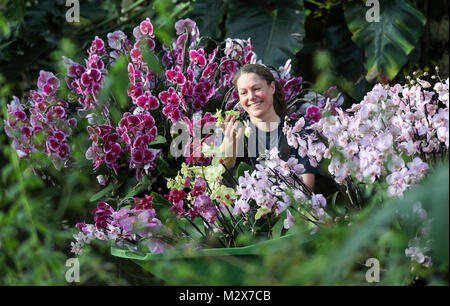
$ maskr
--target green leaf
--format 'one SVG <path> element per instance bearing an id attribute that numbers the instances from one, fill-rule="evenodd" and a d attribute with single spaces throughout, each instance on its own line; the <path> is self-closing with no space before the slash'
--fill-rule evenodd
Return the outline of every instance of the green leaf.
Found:
<path id="1" fill-rule="evenodd" d="M 352 39 L 352 34 L 349 30 L 344 18 L 343 9 L 341 5 L 333 8 L 327 22 L 328 25 L 325 30 L 325 43 L 326 49 L 333 55 L 333 65 L 337 72 L 341 74 L 350 81 L 355 82 L 362 76 L 365 74 L 364 65 L 365 60 L 364 57 L 363 50 L 358 47 Z"/>
<path id="2" fill-rule="evenodd" d="M 334 193 L 332 197 L 331 206 L 334 208 L 336 204 L 336 200 L 338 195 L 339 195 L 339 191 L 338 191 Z"/>
<path id="3" fill-rule="evenodd" d="M 276 230 L 275 225 L 279 223 L 283 223 L 284 222 L 279 222 L 281 218 L 281 216 L 275 216 L 277 217 L 272 217 L 267 219 L 262 225 L 256 228 L 256 231 L 266 233 L 270 231 L 274 232 Z M 260 218 L 265 214 L 269 212 L 271 212 L 266 210 L 265 212 L 263 211 L 266 209 L 261 209 L 261 215 L 258 217 Z M 281 236 L 281 233 L 278 234 L 273 236 L 273 238 Z"/>
<path id="4" fill-rule="evenodd" d="M 282 213 L 277 217 L 275 222 L 273 222 L 272 227 L 272 238 L 277 238 L 284 235 L 284 220 L 285 220 L 287 215 L 286 210 Z"/>
<path id="5" fill-rule="evenodd" d="M 227 1 L 217 0 L 198 0 L 191 4 L 192 10 L 188 15 L 189 18 L 195 21 L 197 25 L 202 36 L 209 36 L 214 38 L 218 38 L 220 34 L 219 35 L 220 24 L 226 12 L 228 5 Z"/>
<path id="6" fill-rule="evenodd" d="M 200 234 L 205 232 L 204 225 L 202 219 L 198 218 L 195 219 L 192 223 L 187 219 L 183 217 L 184 218 L 177 219 L 179 218 L 176 218 L 176 222 L 180 228 L 181 228 L 189 234 L 192 238 L 193 239 L 199 241 L 202 239 L 202 234 Z M 198 228 L 201 232 L 200 232 L 196 229 Z M 195 226 L 192 224 L 194 222 Z M 194 227 L 196 226 L 197 228 Z"/>
<path id="7" fill-rule="evenodd" d="M 167 143 L 165 142 L 167 141 L 166 138 L 160 135 L 157 135 L 156 140 L 149 144 L 152 145 Z"/>
<path id="8" fill-rule="evenodd" d="M 128 88 L 129 80 L 127 70 L 127 60 L 125 56 L 120 56 L 114 63 L 111 67 L 99 96 L 99 102 L 101 103 L 107 100 L 112 92 L 119 102 L 121 107 L 125 109 L 128 108 L 129 99 L 126 93 Z"/>
<path id="9" fill-rule="evenodd" d="M 143 58 L 144 60 L 148 65 L 150 69 L 154 74 L 159 75 L 163 72 L 163 67 L 157 56 L 147 48 L 142 48 L 143 54 Z"/>
<path id="10" fill-rule="evenodd" d="M 284 65 L 287 60 L 293 58 L 296 53 L 303 48 L 303 39 L 305 35 L 304 22 L 305 24 L 305 12 L 302 0 L 283 0 L 277 1 L 273 6 L 268 6 L 267 1 L 250 1 L 246 2 L 235 0 L 230 2 L 229 16 L 226 22 L 226 37 L 245 39 L 251 38 L 257 56 L 267 65 L 271 65 L 277 67 Z"/>
<path id="11" fill-rule="evenodd" d="M 108 11 L 103 8 L 102 7 L 102 1 L 98 0 L 94 1 L 84 1 L 80 6 L 80 16 L 85 18 L 91 21 L 104 19 L 105 18 L 109 17 L 109 15 Z"/>
<path id="12" fill-rule="evenodd" d="M 170 177 L 176 176 L 177 172 L 176 168 L 170 166 L 169 162 L 166 161 L 162 155 L 156 159 L 156 166 L 157 176 Z"/>
<path id="13" fill-rule="evenodd" d="M 238 180 L 240 176 L 245 176 L 245 171 L 253 172 L 251 166 L 244 162 L 241 162 L 238 166 L 237 171 L 236 169 L 235 179 Z"/>
<path id="14" fill-rule="evenodd" d="M 26 1 L 22 0 L 20 0 L 14 2 L 14 6 L 11 5 L 9 17 L 11 19 L 17 21 L 21 23 L 25 20 L 24 19 L 26 8 Z"/>
<path id="15" fill-rule="evenodd" d="M 379 7 L 379 14 L 380 18 L 379 22 L 368 22 L 366 19 L 366 14 L 370 8 L 366 7 L 360 2 L 344 2 L 344 12 L 348 27 L 353 34 L 352 39 L 359 47 L 363 49 L 367 55 L 366 67 L 367 71 L 366 78 L 369 82 L 387 77 L 391 80 L 396 76 L 408 59 L 408 56 L 414 48 L 418 41 L 424 29 L 427 19 L 409 0 L 385 0 Z"/>
<path id="16" fill-rule="evenodd" d="M 141 182 L 136 185 L 129 190 L 125 197 L 125 199 L 133 198 L 136 195 L 142 192 L 143 192 L 152 184 L 150 179 L 146 176 L 145 175 Z M 133 178 L 128 180 L 131 182 L 135 182 L 135 178 Z"/>
<path id="17" fill-rule="evenodd" d="M 155 192 L 153 192 L 152 191 L 151 196 L 153 199 L 152 205 L 160 205 L 171 206 L 168 200 L 163 196 Z"/>
<path id="18" fill-rule="evenodd" d="M 89 199 L 91 203 L 92 202 L 96 201 L 102 198 L 113 190 L 113 183 L 110 183 L 108 186 L 95 194 Z"/>

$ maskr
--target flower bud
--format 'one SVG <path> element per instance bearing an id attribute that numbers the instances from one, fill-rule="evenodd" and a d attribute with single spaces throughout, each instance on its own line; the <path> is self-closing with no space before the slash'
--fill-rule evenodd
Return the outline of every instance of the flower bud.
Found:
<path id="1" fill-rule="evenodd" d="M 104 186 L 105 184 L 106 186 L 106 179 L 104 175 L 98 175 L 97 178 L 97 180 L 99 184 Z"/>

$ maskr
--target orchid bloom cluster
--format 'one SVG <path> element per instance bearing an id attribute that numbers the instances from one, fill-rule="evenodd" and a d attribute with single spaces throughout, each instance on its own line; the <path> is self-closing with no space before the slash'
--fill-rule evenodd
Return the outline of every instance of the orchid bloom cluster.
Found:
<path id="1" fill-rule="evenodd" d="M 293 203 L 300 204 L 302 215 L 315 226 L 313 233 L 317 231 L 320 224 L 325 224 L 330 217 L 324 209 L 326 205 L 326 200 L 324 196 L 320 194 L 315 194 L 309 190 L 303 183 L 301 176 L 305 169 L 303 165 L 298 163 L 298 159 L 291 157 L 287 162 L 279 158 L 277 148 L 273 148 L 268 154 L 263 154 L 264 162 L 264 166 L 260 164 L 256 164 L 256 170 L 250 173 L 246 170 L 244 176 L 239 177 L 239 183 L 237 190 L 240 197 L 234 206 L 233 215 L 239 215 L 249 212 L 251 201 L 256 203 L 257 209 L 255 220 L 262 218 L 260 217 L 278 216 L 285 211 L 287 216 L 283 223 L 285 229 L 291 228 L 294 224 L 295 219 L 292 215 L 288 208 L 293 207 Z"/>
<path id="2" fill-rule="evenodd" d="M 151 143 L 156 140 L 157 132 L 154 119 L 148 111 L 144 111 L 140 113 L 136 112 L 133 114 L 128 112 L 124 113 L 116 128 L 106 124 L 93 127 L 89 126 L 88 131 L 90 138 L 93 142 L 86 152 L 86 158 L 93 161 L 94 165 L 94 170 L 97 170 L 103 162 L 118 175 L 118 168 L 122 167 L 121 161 L 122 153 L 127 154 L 127 160 L 130 169 L 135 169 L 135 175 L 138 180 L 155 168 L 155 160 L 161 153 L 160 149 L 151 148 Z"/>
<path id="3" fill-rule="evenodd" d="M 231 235 L 235 235 L 236 228 L 228 223 L 223 212 L 230 212 L 231 206 L 237 200 L 238 195 L 234 189 L 226 186 L 222 182 L 222 174 L 226 171 L 218 158 L 214 158 L 210 166 L 189 166 L 183 162 L 182 169 L 174 179 L 168 179 L 167 187 L 170 189 L 169 195 L 165 195 L 168 199 L 171 206 L 170 210 L 179 218 L 185 218 L 193 221 L 197 218 L 201 218 L 206 227 L 211 229 L 215 232 L 224 233 L 226 232 Z"/>
<path id="4" fill-rule="evenodd" d="M 273 72 L 275 79 L 279 82 L 282 87 L 284 100 L 288 103 L 292 101 L 299 93 L 303 86 L 302 82 L 304 78 L 292 76 L 290 73 L 292 67 L 291 64 L 291 59 L 286 61 L 285 65 L 279 68 L 278 72 L 274 71 Z"/>
<path id="5" fill-rule="evenodd" d="M 304 102 L 299 108 L 297 112 L 291 114 L 291 119 L 296 119 L 302 115 L 309 124 L 317 123 L 322 117 L 324 113 L 331 111 L 332 115 L 337 115 L 337 109 L 341 106 L 344 101 L 344 99 L 341 93 L 339 93 L 335 96 L 333 96 L 337 88 L 336 86 L 333 86 L 328 89 L 322 94 L 311 91 L 307 92 L 302 99 Z"/>
<path id="6" fill-rule="evenodd" d="M 186 130 L 189 134 L 189 137 L 184 149 L 184 154 L 186 163 L 190 165 L 205 166 L 211 165 L 212 157 L 205 155 L 203 148 L 203 144 L 211 144 L 215 142 L 214 133 L 214 127 L 216 127 L 217 118 L 215 116 L 208 112 L 202 117 L 202 112 L 196 112 L 192 117 L 192 119 L 185 118 Z M 207 132 L 205 136 L 201 137 L 204 132 Z"/>
<path id="7" fill-rule="evenodd" d="M 412 238 L 408 243 L 408 247 L 405 251 L 405 255 L 411 259 L 411 260 L 416 262 L 427 268 L 432 266 L 432 262 L 430 254 L 431 252 L 431 242 L 430 238 L 431 234 L 431 227 L 432 221 L 427 212 L 422 208 L 422 204 L 418 202 L 413 205 L 413 211 L 420 219 L 422 223 L 420 229 L 416 237 Z"/>
<path id="8" fill-rule="evenodd" d="M 152 196 L 145 195 L 144 198 L 135 197 L 134 200 L 135 207 L 131 209 L 123 208 L 116 211 L 108 204 L 104 202 L 99 202 L 96 208 L 91 212 L 94 216 L 95 224 L 77 223 L 78 233 L 74 235 L 75 242 L 71 243 L 71 252 L 76 255 L 80 255 L 86 246 L 94 240 L 110 241 L 114 241 L 119 245 L 127 246 L 132 252 L 137 250 L 138 244 L 147 247 L 150 252 L 156 254 L 162 253 L 171 246 L 163 240 L 170 238 L 170 233 L 156 216 L 156 212 L 152 206 Z"/>
<path id="9" fill-rule="evenodd" d="M 109 119 L 108 107 L 103 105 L 102 110 L 107 122 L 100 124 L 94 124 L 93 114 L 88 115 L 89 121 L 92 125 L 87 128 L 92 144 L 86 152 L 86 158 L 93 161 L 94 170 L 98 169 L 103 163 L 118 175 L 118 169 L 124 165 L 122 156 L 126 153 L 127 157 L 125 158 L 130 169 L 134 169 L 136 178 L 140 180 L 143 176 L 155 168 L 155 159 L 161 154 L 160 150 L 151 148 L 150 144 L 156 139 L 157 131 L 154 118 L 149 112 L 158 108 L 160 104 L 157 98 L 153 96 L 151 92 L 154 88 L 155 75 L 151 72 L 146 63 L 142 61 L 142 53 L 140 47 L 141 42 L 145 43 L 151 51 L 155 47 L 153 27 L 148 18 L 133 30 L 133 34 L 136 40 L 134 46 L 123 32 L 117 31 L 108 34 L 108 45 L 114 51 L 108 52 L 111 61 L 123 54 L 129 55 L 128 73 L 130 82 L 127 93 L 131 97 L 133 105 L 129 112 L 125 112 L 117 127 L 112 126 Z M 85 110 L 93 107 L 98 101 L 98 93 L 102 86 L 104 80 L 103 76 L 106 72 L 102 59 L 108 57 L 104 43 L 100 38 L 96 37 L 89 52 L 86 68 L 75 63 L 71 64 L 68 69 L 68 86 L 80 97 L 79 102 L 83 105 Z M 90 77 L 92 74 L 99 77 Z"/>
<path id="10" fill-rule="evenodd" d="M 154 88 L 155 75 L 151 71 L 148 66 L 142 59 L 141 43 L 145 43 L 152 52 L 155 46 L 153 28 L 149 18 L 143 21 L 132 31 L 136 41 L 134 46 L 123 32 L 117 31 L 108 34 L 108 43 L 111 49 L 110 56 L 115 58 L 122 54 L 129 54 L 128 74 L 130 81 L 127 93 L 131 97 L 134 109 L 124 113 L 117 127 L 113 127 L 109 124 L 102 124 L 87 128 L 93 143 L 86 153 L 86 157 L 94 162 L 94 171 L 104 162 L 108 168 L 113 169 L 116 175 L 119 167 L 123 166 L 119 162 L 123 153 L 127 152 L 127 161 L 130 169 L 134 169 L 136 178 L 140 180 L 143 176 L 155 168 L 155 159 L 161 154 L 160 150 L 151 148 L 150 144 L 156 139 L 157 131 L 154 118 L 149 112 L 158 108 L 160 104 L 157 98 L 153 96 L 151 92 Z"/>
<path id="11" fill-rule="evenodd" d="M 290 96 L 287 102 L 288 119 L 296 122 L 299 119 L 303 117 L 308 126 L 309 125 L 319 122 L 324 115 L 330 113 L 337 116 L 337 109 L 341 106 L 344 101 L 344 99 L 341 93 L 336 93 L 337 86 L 331 87 L 322 93 L 310 90 L 301 90 L 302 88 L 301 77 L 297 77 L 301 81 L 296 81 L 293 87 L 295 90 Z M 284 75 L 284 70 L 287 67 L 280 67 L 280 75 Z M 283 87 L 283 95 L 287 97 L 288 93 Z M 302 93 L 306 91 L 306 95 Z"/>
<path id="12" fill-rule="evenodd" d="M 199 32 L 195 22 L 189 19 L 176 21 L 175 27 L 178 38 L 173 40 L 172 45 L 163 47 L 165 51 L 162 61 L 165 69 L 165 81 L 168 88 L 157 95 L 163 105 L 162 113 L 174 123 L 195 112 L 202 110 L 210 100 L 220 98 L 225 90 L 232 86 L 232 79 L 239 66 L 256 61 L 256 56 L 252 50 L 250 40 L 246 41 L 227 39 L 223 56 L 219 60 L 220 52 L 218 46 L 209 55 L 200 44 Z"/>
<path id="13" fill-rule="evenodd" d="M 388 192 L 391 197 L 401 197 L 404 191 L 421 180 L 427 172 L 429 166 L 425 157 L 433 153 L 446 153 L 449 144 L 448 133 L 448 81 L 435 83 L 433 91 L 426 90 L 431 86 L 428 82 L 422 81 L 412 86 L 405 85 L 385 86 L 378 84 L 367 94 L 361 103 L 353 105 L 347 112 L 335 107 L 336 115 L 331 115 L 332 103 L 328 100 L 325 107 L 329 115 L 323 117 L 309 127 L 313 132 L 302 139 L 301 132 L 304 127 L 304 121 L 300 120 L 293 127 L 286 123 L 284 129 L 290 146 L 297 148 L 300 156 L 308 156 L 311 164 L 315 166 L 323 159 L 331 159 L 328 169 L 338 184 L 345 184 L 348 178 L 353 177 L 360 183 L 372 183 L 385 177 L 389 185 Z"/>
<path id="14" fill-rule="evenodd" d="M 135 40 L 132 48 L 129 52 L 129 62 L 127 67 L 128 71 L 128 75 L 130 82 L 127 92 L 128 96 L 132 99 L 132 103 L 139 108 L 147 111 L 157 109 L 160 105 L 157 97 L 153 96 L 152 91 L 154 91 L 156 84 L 156 75 L 151 70 L 148 65 L 143 59 L 143 53 L 145 48 L 151 52 L 153 52 L 156 46 L 154 39 L 153 26 L 149 18 L 147 18 L 134 28 L 133 33 Z M 121 32 L 116 31 L 116 36 L 121 42 L 128 41 L 126 35 Z M 121 44 L 124 46 L 120 51 L 128 55 L 126 45 Z M 117 39 L 110 42 L 117 42 Z"/>
<path id="15" fill-rule="evenodd" d="M 11 102 L 7 107 L 7 120 L 4 121 L 6 134 L 13 139 L 12 145 L 20 159 L 29 157 L 31 153 L 38 151 L 44 151 L 51 159 L 55 167 L 59 169 L 63 166 L 70 166 L 70 149 L 67 140 L 77 123 L 76 118 L 69 118 L 68 111 L 69 103 L 57 97 L 57 93 L 60 83 L 53 73 L 44 71 L 40 71 L 40 75 L 37 84 L 37 91 L 31 90 L 28 100 L 29 106 L 25 107 L 15 95 Z"/>
<path id="16" fill-rule="evenodd" d="M 93 108 L 98 101 L 100 91 L 103 85 L 107 71 L 104 60 L 107 56 L 104 41 L 96 36 L 88 52 L 88 58 L 85 62 L 85 66 L 75 62 L 68 58 L 64 58 L 64 64 L 67 69 L 67 75 L 65 79 L 67 84 L 68 88 L 78 96 L 78 101 L 81 106 L 81 110 L 89 110 Z M 107 112 L 107 107 L 104 107 L 103 111 Z"/>
<path id="17" fill-rule="evenodd" d="M 220 59 L 220 72 L 221 76 L 219 86 L 223 88 L 231 88 L 233 85 L 233 80 L 239 67 L 239 62 L 232 59 L 237 57 L 241 59 L 240 63 L 243 65 L 257 63 L 257 56 L 253 50 L 252 52 L 253 46 L 250 38 L 246 40 L 226 38 L 225 43 L 225 48 L 224 52 L 225 56 Z M 236 88 L 224 98 L 226 99 L 225 109 L 230 110 L 236 103 L 239 98 Z M 260 59 L 258 63 L 261 63 Z"/>

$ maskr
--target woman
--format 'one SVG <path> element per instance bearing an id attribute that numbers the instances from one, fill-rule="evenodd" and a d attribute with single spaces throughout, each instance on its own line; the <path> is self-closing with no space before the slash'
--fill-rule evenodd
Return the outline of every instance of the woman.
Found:
<path id="1" fill-rule="evenodd" d="M 224 137 L 221 148 L 225 155 L 224 163 L 225 167 L 233 172 L 242 160 L 253 165 L 258 162 L 257 155 L 261 152 L 261 148 L 269 150 L 277 146 L 281 154 L 280 158 L 286 160 L 292 156 L 296 156 L 305 168 L 305 173 L 302 174 L 303 182 L 308 186 L 310 190 L 313 190 L 315 179 L 315 175 L 319 170 L 310 166 L 308 158 L 302 158 L 298 155 L 297 150 L 288 146 L 285 135 L 281 132 L 284 124 L 284 118 L 286 114 L 286 104 L 283 98 L 281 85 L 275 79 L 272 73 L 264 66 L 256 64 L 248 64 L 240 69 L 237 73 L 234 79 L 234 86 L 238 93 L 241 105 L 248 115 L 250 119 L 250 126 L 254 132 L 252 134 L 257 143 L 256 148 L 256 152 L 251 152 L 247 143 L 244 149 L 244 158 L 238 157 L 237 151 L 239 152 L 237 144 L 241 139 L 244 130 L 239 124 L 235 117 L 227 116 L 222 126 L 222 130 Z M 259 137 L 264 134 L 267 137 Z"/>

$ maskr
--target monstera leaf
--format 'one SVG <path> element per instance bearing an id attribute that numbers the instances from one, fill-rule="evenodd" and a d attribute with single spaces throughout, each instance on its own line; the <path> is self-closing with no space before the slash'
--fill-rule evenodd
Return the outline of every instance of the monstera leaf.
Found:
<path id="1" fill-rule="evenodd" d="M 339 89 L 345 92 L 355 100 L 362 100 L 371 85 L 365 78 L 366 73 L 365 68 L 365 58 L 363 50 L 356 45 L 352 38 L 352 34 L 349 30 L 344 17 L 343 6 L 340 4 L 332 7 L 327 21 L 324 33 L 325 39 L 325 48 L 332 56 L 333 68 L 336 73 L 345 78 L 346 81 L 350 82 L 351 86 L 347 87 L 340 86 Z"/>
<path id="2" fill-rule="evenodd" d="M 342 5 L 337 5 L 332 8 L 326 26 L 324 33 L 325 39 L 325 47 L 333 55 L 333 65 L 337 72 L 343 75 L 348 81 L 355 82 L 365 75 L 364 65 L 365 61 L 363 50 L 356 45 L 352 38 L 352 34 L 349 30 L 344 17 L 344 14 Z"/>
<path id="3" fill-rule="evenodd" d="M 375 7 L 365 7 L 363 3 L 344 2 L 344 13 L 347 24 L 352 34 L 352 39 L 360 48 L 364 49 L 367 57 L 366 67 L 367 71 L 366 78 L 369 81 L 388 78 L 390 81 L 394 78 L 408 59 L 408 54 L 413 50 L 419 39 L 424 29 L 426 23 L 426 19 L 421 12 L 414 7 L 409 0 L 385 0 L 379 6 L 379 20 L 375 21 L 366 18 L 366 13 Z"/>
<path id="4" fill-rule="evenodd" d="M 226 36 L 230 38 L 252 39 L 254 50 L 263 63 L 277 67 L 284 65 L 287 59 L 292 58 L 303 46 L 305 14 L 302 0 L 256 1 L 240 1 L 230 1 L 229 8 L 229 15 L 226 21 Z"/>

